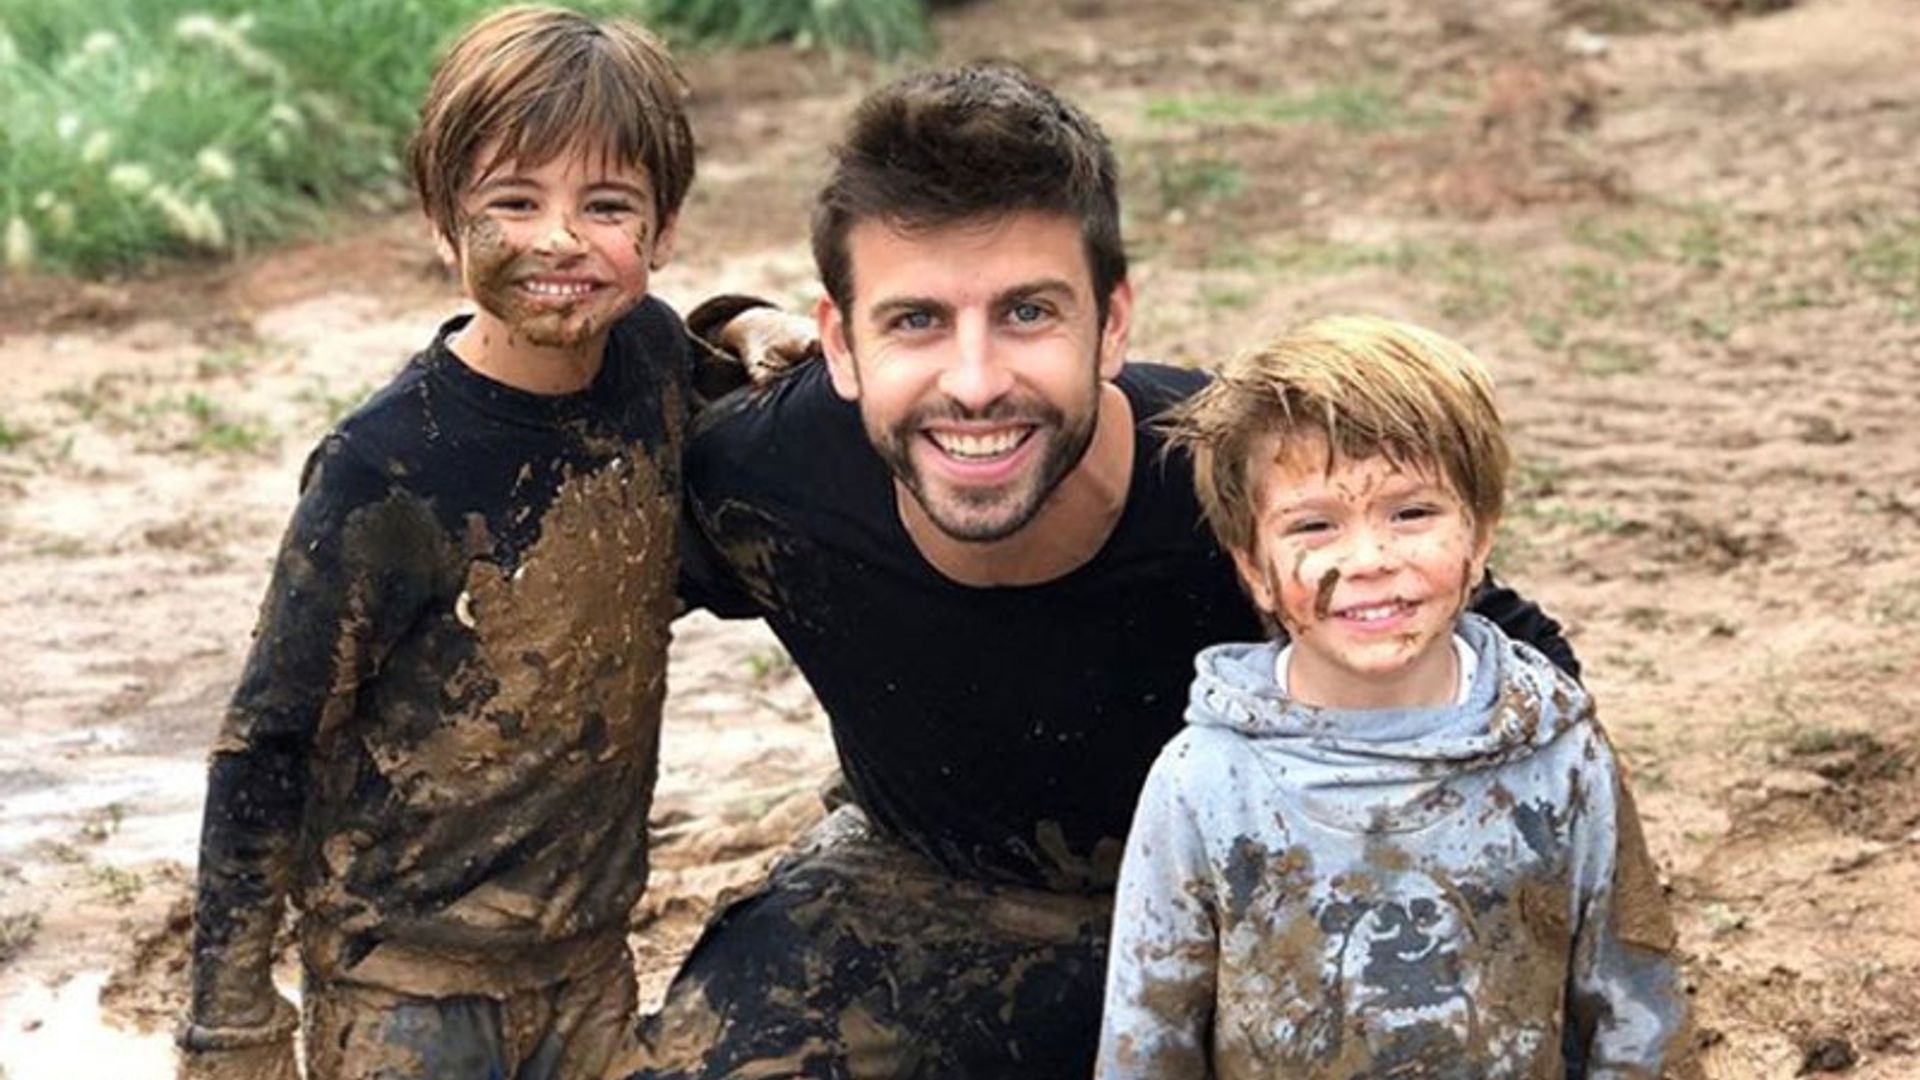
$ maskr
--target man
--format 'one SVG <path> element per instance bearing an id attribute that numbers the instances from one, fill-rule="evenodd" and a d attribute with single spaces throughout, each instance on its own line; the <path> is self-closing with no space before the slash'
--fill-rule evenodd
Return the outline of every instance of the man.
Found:
<path id="1" fill-rule="evenodd" d="M 766 618 L 828 711 L 851 799 L 777 866 L 765 887 L 715 920 L 645 1029 L 649 1077 L 1066 1077 L 1092 1074 L 1114 880 L 1134 801 L 1157 749 L 1177 731 L 1193 654 L 1205 643 L 1261 637 L 1259 620 L 1200 518 L 1187 458 L 1167 455 L 1150 419 L 1205 384 L 1205 374 L 1124 361 L 1132 312 L 1110 147 L 1092 121 L 1021 71 L 987 64 L 913 76 L 877 91 L 859 106 L 815 214 L 812 243 L 827 294 L 817 311 L 827 361 L 708 413 L 690 447 L 686 478 L 699 533 L 687 557 L 683 598 L 727 616 Z M 1550 621 L 1509 592 L 1490 590 L 1478 609 L 1571 662 Z"/>

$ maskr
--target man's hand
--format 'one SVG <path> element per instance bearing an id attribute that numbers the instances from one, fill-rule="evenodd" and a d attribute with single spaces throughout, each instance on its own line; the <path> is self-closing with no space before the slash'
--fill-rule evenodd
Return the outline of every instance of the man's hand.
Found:
<path id="1" fill-rule="evenodd" d="M 766 386 L 806 363 L 818 360 L 821 356 L 816 324 L 813 319 L 771 307 L 754 307 L 732 317 L 717 333 L 717 345 L 738 359 L 754 386 Z"/>
<path id="2" fill-rule="evenodd" d="M 295 1051 L 295 1033 L 299 1016 L 291 1004 L 276 996 L 271 1018 L 262 1024 L 241 1028 L 210 1028 L 187 1021 L 177 1036 L 176 1080 L 299 1080 Z"/>

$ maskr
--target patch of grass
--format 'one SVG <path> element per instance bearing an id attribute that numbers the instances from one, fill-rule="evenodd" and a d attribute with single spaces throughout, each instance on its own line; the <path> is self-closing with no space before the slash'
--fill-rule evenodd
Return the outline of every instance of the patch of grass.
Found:
<path id="1" fill-rule="evenodd" d="M 1564 346 L 1568 338 L 1568 329 L 1564 321 L 1558 317 L 1541 312 L 1529 312 L 1525 318 L 1525 325 L 1529 338 L 1536 347 L 1548 351 L 1557 351 Z"/>
<path id="2" fill-rule="evenodd" d="M 135 410 L 139 415 L 149 417 L 173 413 L 184 415 L 190 422 L 191 430 L 180 447 L 197 453 L 250 453 L 262 449 L 271 439 L 271 432 L 256 418 L 234 415 L 214 399 L 195 390 L 180 398 L 170 397 Z"/>
<path id="3" fill-rule="evenodd" d="M 1299 95 L 1208 95 L 1160 98 L 1150 101 L 1145 112 L 1150 121 L 1169 124 L 1320 124 L 1351 132 L 1374 132 L 1430 121 L 1429 113 L 1413 110 L 1378 85 L 1366 82 L 1328 84 Z"/>
<path id="4" fill-rule="evenodd" d="M 1620 225 L 1613 224 L 1600 217 L 1588 215 L 1577 218 L 1568 227 L 1568 236 L 1584 247 L 1625 259 L 1640 260 L 1652 258 L 1658 254 L 1658 244 L 1639 226 L 1634 224 Z"/>
<path id="5" fill-rule="evenodd" d="M 931 41 L 923 0 L 646 0 L 640 5 L 646 21 L 670 34 L 720 46 L 747 47 L 789 41 L 800 47 L 822 46 L 833 50 L 860 49 L 883 57 L 926 49 Z"/>
<path id="6" fill-rule="evenodd" d="M 139 874 L 109 865 L 100 865 L 91 868 L 89 875 L 93 883 L 105 896 L 108 902 L 116 906 L 127 906 L 137 899 L 145 887 L 145 882 Z"/>
<path id="7" fill-rule="evenodd" d="M 1631 524 L 1608 507 L 1580 506 L 1559 498 L 1544 498 L 1522 501 L 1516 505 L 1515 512 L 1518 517 L 1534 521 L 1547 526 L 1564 526 L 1585 534 L 1622 534 L 1632 530 Z"/>
<path id="8" fill-rule="evenodd" d="M 1589 319 L 1600 319 L 1612 316 L 1626 307 L 1631 299 L 1631 279 L 1619 268 L 1591 263 L 1579 263 L 1562 268 L 1561 275 L 1566 286 L 1568 303 L 1577 314 Z"/>
<path id="9" fill-rule="evenodd" d="M 1733 235 L 1718 212 L 1695 211 L 1677 239 L 1677 254 L 1681 263 L 1700 270 L 1716 272 L 1725 267 Z"/>
<path id="10" fill-rule="evenodd" d="M 749 653 L 745 659 L 750 678 L 757 683 L 765 683 L 790 673 L 795 667 L 791 658 L 783 649 L 772 647 Z"/>
<path id="11" fill-rule="evenodd" d="M 1148 169 L 1157 201 L 1163 211 L 1186 210 L 1230 199 L 1245 189 L 1246 179 L 1244 168 L 1232 160 L 1213 156 L 1155 159 Z"/>
<path id="12" fill-rule="evenodd" d="M 1221 311 L 1236 311 L 1250 307 L 1256 298 L 1252 292 L 1242 289 L 1219 286 L 1203 286 L 1200 291 L 1200 300 L 1202 305 L 1210 310 Z"/>
<path id="13" fill-rule="evenodd" d="M 0 916 L 0 967 L 4 967 L 23 952 L 38 934 L 41 924 L 41 916 L 36 912 L 10 912 Z"/>
<path id="14" fill-rule="evenodd" d="M 343 393 L 335 393 L 324 380 L 316 378 L 313 384 L 303 388 L 296 394 L 294 400 L 306 405 L 314 406 L 328 425 L 332 425 L 368 399 L 378 389 L 375 384 L 363 382 Z"/>
<path id="15" fill-rule="evenodd" d="M 11 451 L 32 439 L 36 433 L 33 429 L 0 418 L 0 451 Z"/>
<path id="16" fill-rule="evenodd" d="M 224 376 L 242 374 L 249 370 L 261 355 L 261 348 L 257 343 L 225 347 L 208 352 L 195 361 L 195 375 L 202 380 Z"/>
<path id="17" fill-rule="evenodd" d="M 1584 373 L 1602 378 L 1626 374 L 1640 373 L 1653 369 L 1656 361 L 1649 351 L 1642 347 L 1628 343 L 1609 340 L 1594 340 L 1576 343 L 1572 350 L 1573 362 Z"/>
<path id="18" fill-rule="evenodd" d="M 1920 217 L 1881 224 L 1872 231 L 1849 258 L 1849 269 L 1858 280 L 1889 295 L 1911 301 L 1920 297 Z"/>
<path id="19" fill-rule="evenodd" d="M 333 206 L 400 206 L 407 199 L 399 158 L 436 54 L 459 29 L 499 0 L 85 0 L 0 0 L 0 235 L 10 269 L 96 273 L 143 264 L 156 256 L 218 255 L 313 229 Z M 601 14 L 629 8 L 616 0 L 573 0 L 573 6 Z"/>

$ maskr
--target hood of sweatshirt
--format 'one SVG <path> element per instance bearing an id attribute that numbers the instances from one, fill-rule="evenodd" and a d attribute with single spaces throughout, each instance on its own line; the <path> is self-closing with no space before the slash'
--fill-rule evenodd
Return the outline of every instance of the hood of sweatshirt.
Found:
<path id="1" fill-rule="evenodd" d="M 1300 809 L 1327 826 L 1361 832 L 1398 832 L 1425 827 L 1472 799 L 1494 769 L 1543 751 L 1591 714 L 1591 701 L 1581 687 L 1530 646 L 1510 641 L 1491 621 L 1467 612 L 1455 631 L 1478 656 L 1478 666 L 1464 703 L 1405 709 L 1339 709 L 1306 705 L 1289 698 L 1275 683 L 1275 664 L 1281 643 L 1227 644 L 1204 649 L 1196 659 L 1196 676 L 1185 718 L 1191 726 L 1229 729 L 1245 737 L 1265 768 L 1299 796 Z"/>

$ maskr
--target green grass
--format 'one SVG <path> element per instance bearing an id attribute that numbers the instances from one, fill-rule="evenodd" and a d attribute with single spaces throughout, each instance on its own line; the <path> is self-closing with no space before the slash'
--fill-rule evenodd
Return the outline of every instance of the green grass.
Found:
<path id="1" fill-rule="evenodd" d="M 31 429 L 7 422 L 4 418 L 0 418 L 0 451 L 6 451 L 14 449 L 26 442 L 33 437 L 34 433 Z"/>
<path id="2" fill-rule="evenodd" d="M 1203 155 L 1194 157 L 1155 158 L 1149 165 L 1149 175 L 1158 204 L 1163 211 L 1184 210 L 1230 199 L 1244 190 L 1246 183 L 1245 171 L 1238 163 L 1224 158 Z"/>
<path id="3" fill-rule="evenodd" d="M 1920 298 L 1920 218 L 1882 223 L 1875 227 L 1852 254 L 1849 264 L 1855 278 L 1891 296 L 1908 299 Z"/>
<path id="4" fill-rule="evenodd" d="M 822 46 L 834 50 L 857 48 L 883 57 L 924 50 L 931 44 L 923 0 L 641 0 L 646 21 L 663 29 L 671 36 L 724 46 L 747 47 L 789 41 L 800 47 Z"/>
<path id="5" fill-rule="evenodd" d="M 436 56 L 461 28 L 500 0 L 0 0 L 0 274 L 45 270 L 94 274 L 141 265 L 157 256 L 217 256 L 312 230 L 328 210 L 345 205 L 392 208 L 408 200 L 399 158 Z M 732 12 L 739 27 L 757 31 L 785 17 L 806 21 L 792 36 L 891 48 L 919 18 L 920 0 L 655 1 L 667 33 L 694 32 L 679 19 Z M 570 0 L 569 6 L 594 14 L 637 14 L 633 0 Z"/>
<path id="6" fill-rule="evenodd" d="M 1409 108 L 1380 87 L 1366 82 L 1327 85 L 1299 95 L 1207 95 L 1161 98 L 1149 102 L 1145 114 L 1150 121 L 1169 124 L 1321 124 L 1351 132 L 1374 132 L 1426 121 L 1429 116 Z"/>

